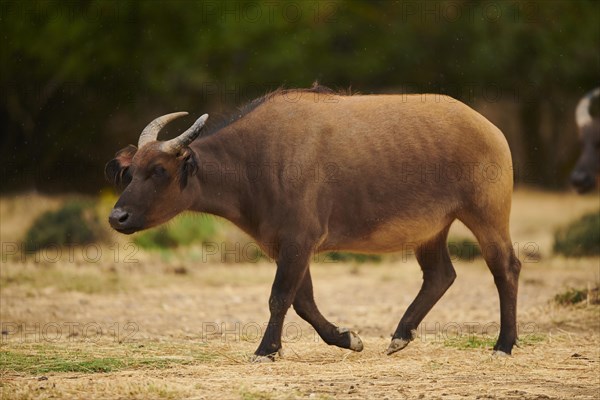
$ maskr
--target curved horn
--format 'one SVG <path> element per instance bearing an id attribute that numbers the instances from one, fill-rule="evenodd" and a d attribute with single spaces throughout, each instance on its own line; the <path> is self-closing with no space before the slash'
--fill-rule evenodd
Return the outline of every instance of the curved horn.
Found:
<path id="1" fill-rule="evenodd" d="M 165 125 L 174 120 L 180 117 L 188 115 L 188 112 L 177 112 L 164 115 L 155 119 L 146 126 L 142 132 L 139 138 L 138 143 L 138 149 L 142 147 L 148 143 L 156 140 L 158 135 L 160 131 Z"/>
<path id="2" fill-rule="evenodd" d="M 586 94 L 579 102 L 576 108 L 575 115 L 577 125 L 580 127 L 584 126 L 592 122 L 592 117 L 589 112 L 589 108 L 591 103 L 592 98 L 600 96 L 600 88 L 596 88 L 596 89 Z"/>
<path id="3" fill-rule="evenodd" d="M 177 137 L 173 139 L 163 142 L 160 147 L 161 150 L 167 153 L 173 154 L 177 154 L 182 148 L 188 145 L 198 137 L 208 117 L 208 114 L 204 114 L 188 129 L 183 133 Z"/>

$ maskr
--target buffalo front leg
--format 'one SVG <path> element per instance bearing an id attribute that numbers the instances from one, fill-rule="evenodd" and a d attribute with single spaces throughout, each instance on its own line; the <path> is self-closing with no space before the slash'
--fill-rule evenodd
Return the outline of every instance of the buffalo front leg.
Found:
<path id="1" fill-rule="evenodd" d="M 310 273 L 310 268 L 307 268 L 300 286 L 293 302 L 293 306 L 298 315 L 310 324 L 324 341 L 329 345 L 334 345 L 342 348 L 354 350 L 359 352 L 363 350 L 363 343 L 359 336 L 346 328 L 337 327 L 325 318 L 318 309 L 314 299 L 312 281 Z"/>
<path id="2" fill-rule="evenodd" d="M 257 362 L 274 360 L 275 354 L 281 350 L 281 338 L 284 320 L 285 316 L 295 297 L 298 289 L 308 268 L 308 264 L 311 252 L 302 250 L 296 245 L 292 244 L 287 246 L 283 246 L 278 258 L 276 275 L 273 283 L 269 301 L 270 318 L 262 340 L 256 351 L 252 361 Z"/>

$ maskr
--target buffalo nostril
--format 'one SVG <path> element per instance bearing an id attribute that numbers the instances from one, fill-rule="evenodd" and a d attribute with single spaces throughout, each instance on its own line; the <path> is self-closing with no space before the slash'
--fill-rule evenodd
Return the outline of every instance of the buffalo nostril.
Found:
<path id="1" fill-rule="evenodd" d="M 588 180 L 589 180 L 587 174 L 579 172 L 575 173 L 573 173 L 571 177 L 571 181 L 575 184 L 580 184 Z"/>
<path id="2" fill-rule="evenodd" d="M 590 189 L 594 186 L 595 181 L 593 176 L 585 172 L 580 171 L 576 171 L 572 173 L 570 178 L 571 184 L 576 188 L 578 192 L 582 193 Z"/>
<path id="3" fill-rule="evenodd" d="M 109 217 L 109 221 L 112 226 L 115 227 L 119 227 L 126 223 L 130 215 L 128 212 L 120 208 L 116 208 L 114 209 L 113 209 Z"/>

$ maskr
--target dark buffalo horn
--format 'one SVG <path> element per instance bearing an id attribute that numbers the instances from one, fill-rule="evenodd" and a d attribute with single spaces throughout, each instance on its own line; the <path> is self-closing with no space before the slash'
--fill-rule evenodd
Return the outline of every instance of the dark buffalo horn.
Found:
<path id="1" fill-rule="evenodd" d="M 187 146 L 197 138 L 200 134 L 200 132 L 204 125 L 208 117 L 208 114 L 204 114 L 188 129 L 183 133 L 177 137 L 173 139 L 166 141 L 162 143 L 160 149 L 165 152 L 172 154 L 176 154 L 182 149 Z"/>
<path id="2" fill-rule="evenodd" d="M 161 130 L 165 125 L 174 120 L 183 116 L 189 115 L 187 112 L 177 112 L 164 115 L 155 119 L 145 127 L 140 136 L 138 142 L 138 148 L 141 149 L 142 147 L 150 142 L 157 140 L 158 135 Z"/>

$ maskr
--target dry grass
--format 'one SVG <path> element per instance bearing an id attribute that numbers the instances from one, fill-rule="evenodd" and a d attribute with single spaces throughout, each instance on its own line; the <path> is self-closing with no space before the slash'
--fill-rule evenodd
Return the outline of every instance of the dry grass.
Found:
<path id="1" fill-rule="evenodd" d="M 128 399 L 233 398 L 252 399 L 307 398 L 369 398 L 594 399 L 600 389 L 600 306 L 583 303 L 561 307 L 552 298 L 570 288 L 585 288 L 600 281 L 599 258 L 568 259 L 551 255 L 551 239 L 554 229 L 599 206 L 597 198 L 524 191 L 515 193 L 513 228 L 515 243 L 535 242 L 540 252 L 534 257 L 525 253 L 519 300 L 520 345 L 508 359 L 490 356 L 498 321 L 498 302 L 492 278 L 482 260 L 456 262 L 458 279 L 425 320 L 414 343 L 391 358 L 383 354 L 398 320 L 419 289 L 421 277 L 416 261 L 394 256 L 378 264 L 347 265 L 339 263 L 314 264 L 315 295 L 323 313 L 335 323 L 359 330 L 366 347 L 361 354 L 326 346 L 306 323 L 289 311 L 284 339 L 285 356 L 271 364 L 252 365 L 246 361 L 255 349 L 268 314 L 267 300 L 274 269 L 271 263 L 241 264 L 195 263 L 178 254 L 162 257 L 157 253 L 136 253 L 137 263 L 124 263 L 106 248 L 97 262 L 88 263 L 77 250 L 71 260 L 62 256 L 58 263 L 12 256 L 0 265 L 0 321 L 3 332 L 0 347 L 0 389 L 2 399 L 65 398 L 96 399 Z M 33 221 L 31 214 L 22 219 L 10 213 L 22 213 L 28 208 L 17 208 L 18 199 L 1 200 L 2 236 L 25 232 L 21 221 Z M 27 197 L 29 209 L 38 212 L 59 204 L 42 197 L 38 206 L 34 197 Z M 458 225 L 452 229 L 457 236 L 467 236 Z"/>

